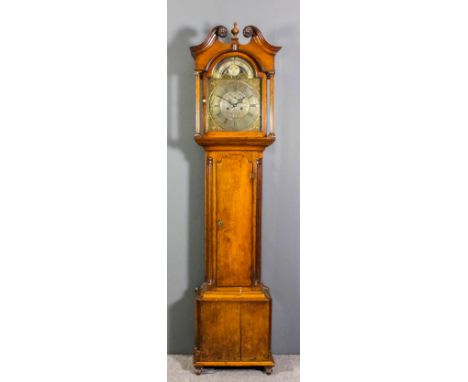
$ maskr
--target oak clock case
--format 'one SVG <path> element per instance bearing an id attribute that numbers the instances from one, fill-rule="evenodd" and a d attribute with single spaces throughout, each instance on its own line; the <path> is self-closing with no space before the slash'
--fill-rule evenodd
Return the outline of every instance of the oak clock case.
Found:
<path id="1" fill-rule="evenodd" d="M 243 30 L 243 36 L 249 40 L 247 44 L 240 44 L 238 37 L 239 30 L 235 22 L 229 43 L 227 27 L 221 26 L 214 27 L 202 43 L 190 48 L 195 62 L 195 141 L 205 150 L 205 281 L 196 291 L 195 318 L 195 343 L 193 363 L 199 375 L 204 367 L 225 366 L 262 366 L 269 375 L 275 364 L 271 352 L 271 327 L 272 301 L 268 288 L 261 282 L 261 223 L 262 193 L 262 163 L 264 150 L 275 141 L 274 122 L 274 71 L 275 55 L 281 48 L 267 42 L 258 28 L 254 26 L 246 26 Z"/>

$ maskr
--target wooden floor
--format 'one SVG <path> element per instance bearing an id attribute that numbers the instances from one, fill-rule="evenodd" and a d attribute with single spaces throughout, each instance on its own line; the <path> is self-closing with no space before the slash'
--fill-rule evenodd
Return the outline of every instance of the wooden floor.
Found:
<path id="1" fill-rule="evenodd" d="M 249 382 L 258 381 L 281 382 L 299 382 L 299 370 L 300 368 L 299 355 L 274 355 L 276 365 L 273 369 L 273 373 L 269 376 L 264 373 L 263 369 L 257 368 L 205 368 L 203 374 L 199 376 L 195 375 L 192 365 L 192 355 L 168 355 L 168 362 L 167 366 L 168 374 L 168 382 L 203 382 L 207 381 L 226 382 Z"/>

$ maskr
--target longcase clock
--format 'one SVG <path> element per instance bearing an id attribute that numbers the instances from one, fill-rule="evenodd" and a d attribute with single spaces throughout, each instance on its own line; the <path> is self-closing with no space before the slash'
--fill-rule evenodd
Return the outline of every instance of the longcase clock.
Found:
<path id="1" fill-rule="evenodd" d="M 193 363 L 199 375 L 204 367 L 225 366 L 262 366 L 269 375 L 275 365 L 271 352 L 271 328 L 272 302 L 268 289 L 261 281 L 261 242 L 262 170 L 263 150 L 275 141 L 274 124 L 274 94 L 275 56 L 280 47 L 269 44 L 256 26 L 246 26 L 243 30 L 243 36 L 249 40 L 247 44 L 240 44 L 238 37 L 239 30 L 234 22 L 230 42 L 226 41 L 229 30 L 223 26 L 214 27 L 201 44 L 190 48 L 195 61 L 195 141 L 205 150 L 205 279 L 201 287 L 196 289 L 195 327 L 196 337 Z"/>

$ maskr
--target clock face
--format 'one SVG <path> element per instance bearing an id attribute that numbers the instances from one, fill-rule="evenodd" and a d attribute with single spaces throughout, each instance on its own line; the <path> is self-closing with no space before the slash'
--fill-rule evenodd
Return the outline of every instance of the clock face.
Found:
<path id="1" fill-rule="evenodd" d="M 241 57 L 231 56 L 221 61 L 213 70 L 212 77 L 209 82 L 208 101 L 207 109 L 208 113 L 208 130 L 229 131 L 253 131 L 261 129 L 261 100 L 260 91 L 261 79 L 255 77 L 255 72 L 251 64 Z"/>
<path id="2" fill-rule="evenodd" d="M 220 80 L 214 82 L 210 96 L 208 105 L 210 118 L 217 128 L 212 128 L 213 130 L 236 131 L 249 131 L 259 129 L 260 111 L 260 99 L 258 89 L 253 82 L 244 80 Z M 231 70 L 237 70 L 230 67 Z"/>

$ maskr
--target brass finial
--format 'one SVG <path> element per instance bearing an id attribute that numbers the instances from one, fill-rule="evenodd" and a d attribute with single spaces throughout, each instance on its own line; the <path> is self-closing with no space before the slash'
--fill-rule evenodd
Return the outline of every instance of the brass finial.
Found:
<path id="1" fill-rule="evenodd" d="M 237 38 L 237 34 L 239 33 L 239 30 L 237 26 L 237 22 L 234 22 L 234 26 L 232 30 L 231 28 L 231 32 L 234 38 Z"/>

